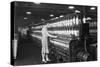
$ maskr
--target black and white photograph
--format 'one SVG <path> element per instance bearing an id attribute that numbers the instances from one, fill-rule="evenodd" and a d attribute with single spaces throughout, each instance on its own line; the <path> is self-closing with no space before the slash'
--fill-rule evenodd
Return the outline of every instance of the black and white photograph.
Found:
<path id="1" fill-rule="evenodd" d="M 10 3 L 11 11 L 11 65 L 17 66 L 28 65 L 50 64 L 63 63 L 85 62 L 97 61 L 98 60 L 97 55 L 97 49 L 98 45 L 97 40 L 97 29 L 98 29 L 97 25 L 98 21 L 97 12 L 98 7 L 93 5 L 86 5 L 68 4 L 49 3 L 44 3 L 42 2 L 40 3 L 20 1 L 13 1 Z"/>

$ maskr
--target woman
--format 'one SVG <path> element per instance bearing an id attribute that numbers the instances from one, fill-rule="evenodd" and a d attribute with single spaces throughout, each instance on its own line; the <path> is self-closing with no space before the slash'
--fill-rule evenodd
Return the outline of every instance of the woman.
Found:
<path id="1" fill-rule="evenodd" d="M 45 64 L 47 61 L 50 61 L 48 57 L 49 52 L 48 45 L 48 37 L 57 38 L 57 36 L 50 35 L 47 30 L 47 28 L 48 24 L 44 26 L 43 25 L 42 32 L 42 41 L 41 39 L 42 44 L 42 48 L 41 52 L 42 56 L 42 60 Z"/>

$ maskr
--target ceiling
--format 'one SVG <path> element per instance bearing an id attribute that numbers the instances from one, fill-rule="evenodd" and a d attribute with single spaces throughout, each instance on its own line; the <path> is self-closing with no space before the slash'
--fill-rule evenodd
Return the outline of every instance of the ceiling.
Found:
<path id="1" fill-rule="evenodd" d="M 90 17 L 96 18 L 97 17 L 97 7 L 95 6 L 88 6 L 76 5 L 58 4 L 44 3 L 36 4 L 38 3 L 28 2 L 22 2 L 14 1 L 16 2 L 12 2 L 14 3 L 14 9 L 15 7 L 14 11 L 15 19 L 15 24 L 16 26 L 20 26 L 24 27 L 29 25 L 31 24 L 35 25 L 34 24 L 42 23 L 40 22 L 44 21 L 40 19 L 48 20 L 52 18 L 59 17 L 61 15 L 65 15 L 70 14 L 75 12 L 75 10 L 78 10 L 82 13 L 86 14 L 88 16 L 92 16 Z M 74 9 L 69 9 L 68 7 L 70 6 L 74 6 Z M 95 7 L 96 9 L 94 10 L 90 10 L 91 7 Z M 26 14 L 26 12 L 31 12 L 31 14 Z M 50 15 L 52 14 L 55 15 L 51 17 Z"/>

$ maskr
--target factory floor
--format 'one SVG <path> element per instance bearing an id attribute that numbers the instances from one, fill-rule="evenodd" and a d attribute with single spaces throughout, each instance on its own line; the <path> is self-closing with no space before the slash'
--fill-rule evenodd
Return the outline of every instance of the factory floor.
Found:
<path id="1" fill-rule="evenodd" d="M 15 61 L 15 65 L 28 65 L 41 64 L 41 48 L 36 45 L 38 45 L 40 44 L 35 41 L 31 39 L 21 39 L 20 37 L 18 46 L 17 59 Z"/>
<path id="2" fill-rule="evenodd" d="M 42 64 L 41 60 L 42 58 L 41 58 L 41 44 L 40 41 L 38 39 L 32 38 L 30 37 L 25 39 L 24 38 L 19 38 L 19 41 L 18 41 L 17 57 L 15 61 L 15 64 L 16 66 L 20 66 L 20 65 L 36 65 L 36 64 Z M 48 63 L 56 63 L 57 60 L 55 59 L 56 57 L 55 57 L 53 55 L 49 57 L 52 58 L 50 59 L 52 61 Z M 88 49 L 91 50 L 91 52 L 93 52 L 96 53 L 96 51 L 95 50 L 96 50 L 96 48 L 95 49 L 94 48 Z M 96 54 L 93 54 L 96 57 Z M 93 59 L 89 61 L 93 61 Z M 94 49 L 94 50 L 93 50 Z M 92 54 L 91 54 L 92 55 Z M 91 58 L 90 58 L 91 59 Z M 94 60 L 95 60 L 95 59 Z"/>

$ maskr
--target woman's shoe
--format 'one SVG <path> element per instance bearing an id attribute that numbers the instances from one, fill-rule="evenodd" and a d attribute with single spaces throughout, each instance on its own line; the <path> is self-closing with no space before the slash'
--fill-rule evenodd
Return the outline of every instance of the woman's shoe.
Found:
<path id="1" fill-rule="evenodd" d="M 42 63 L 47 63 L 47 61 L 43 60 L 42 59 Z"/>
<path id="2" fill-rule="evenodd" d="M 46 61 L 52 61 L 50 59 L 46 59 Z"/>

